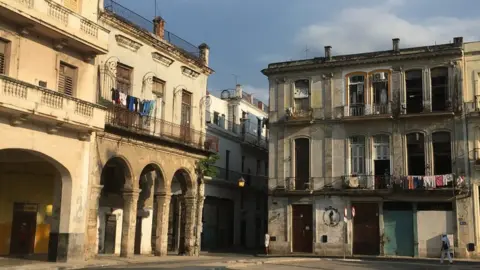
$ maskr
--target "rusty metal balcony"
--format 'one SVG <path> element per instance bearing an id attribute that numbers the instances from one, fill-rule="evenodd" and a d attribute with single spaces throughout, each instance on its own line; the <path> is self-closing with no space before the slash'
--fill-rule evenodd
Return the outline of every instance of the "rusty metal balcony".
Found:
<path id="1" fill-rule="evenodd" d="M 108 49 L 108 43 L 109 31 L 104 28 L 95 22 L 65 7 L 57 1 L 49 0 L 2 0 L 0 3 L 0 17 L 13 22 L 20 26 L 22 33 L 28 33 L 32 30 L 50 38 L 55 41 L 55 46 L 67 46 L 75 48 L 86 54 L 95 54 L 106 53 Z"/>
<path id="2" fill-rule="evenodd" d="M 212 151 L 212 142 L 206 140 L 206 133 L 194 129 L 188 126 L 184 126 L 153 117 L 147 116 L 143 116 L 137 112 L 130 111 L 123 107 L 119 106 L 112 106 L 107 110 L 106 125 L 108 125 L 126 130 L 143 135 L 148 135 L 194 147 L 200 149 Z"/>
<path id="3" fill-rule="evenodd" d="M 58 126 L 69 127 L 81 131 L 86 131 L 103 130 L 105 122 L 105 107 L 79 99 L 75 97 L 37 86 L 4 75 L 0 75 L 0 110 L 14 116 L 21 117 L 18 119 L 23 119 L 30 118 L 54 123 Z"/>

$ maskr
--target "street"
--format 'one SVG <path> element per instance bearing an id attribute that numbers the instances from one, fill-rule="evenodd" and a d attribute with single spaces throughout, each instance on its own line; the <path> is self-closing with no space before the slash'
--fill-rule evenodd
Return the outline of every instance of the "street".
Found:
<path id="1" fill-rule="evenodd" d="M 258 270 L 262 269 L 283 270 L 307 270 L 311 269 L 326 270 L 352 270 L 356 269 L 360 270 L 367 269 L 390 270 L 401 269 L 456 269 L 460 270 L 479 269 L 479 265 L 467 265 L 460 263 L 457 265 L 450 265 L 446 263 L 442 265 L 437 262 L 430 261 L 420 262 L 379 261 L 341 260 L 319 259 L 312 259 L 303 261 L 278 262 L 270 261 L 266 263 L 257 265 L 251 263 L 247 264 L 238 263 L 234 264 L 209 263 L 201 264 L 193 262 L 177 262 L 169 264 L 158 264 L 154 263 L 142 264 L 134 264 L 126 266 L 120 266 L 101 268 L 88 268 L 91 269 L 135 269 L 139 270 L 144 269 L 183 269 L 188 270 L 229 269 L 239 269 Z"/>

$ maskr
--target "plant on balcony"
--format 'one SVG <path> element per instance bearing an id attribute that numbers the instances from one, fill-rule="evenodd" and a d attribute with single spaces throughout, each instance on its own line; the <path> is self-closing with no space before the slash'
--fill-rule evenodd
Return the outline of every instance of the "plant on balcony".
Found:
<path id="1" fill-rule="evenodd" d="M 217 174 L 217 169 L 214 165 L 219 158 L 220 158 L 218 154 L 213 154 L 205 158 L 200 160 L 197 165 L 198 166 L 198 170 L 201 175 L 205 177 L 215 177 Z"/>

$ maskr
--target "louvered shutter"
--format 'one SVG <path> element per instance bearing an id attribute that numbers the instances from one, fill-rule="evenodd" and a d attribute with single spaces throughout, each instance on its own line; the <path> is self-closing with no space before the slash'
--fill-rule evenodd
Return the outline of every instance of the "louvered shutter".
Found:
<path id="1" fill-rule="evenodd" d="M 0 40 L 0 74 L 5 74 L 5 69 L 6 55 L 5 57 L 6 51 L 6 42 L 4 42 Z"/>
<path id="2" fill-rule="evenodd" d="M 74 85 L 74 81 L 75 69 L 66 65 L 62 63 L 60 65 L 59 80 L 58 87 L 58 91 L 68 95 L 73 95 Z"/>

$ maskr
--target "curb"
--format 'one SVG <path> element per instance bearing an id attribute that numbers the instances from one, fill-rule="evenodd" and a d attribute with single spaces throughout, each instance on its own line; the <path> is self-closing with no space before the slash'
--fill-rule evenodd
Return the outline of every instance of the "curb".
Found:
<path id="1" fill-rule="evenodd" d="M 271 258 L 273 259 L 263 260 L 247 260 L 229 261 L 225 263 L 229 266 L 231 266 L 237 268 L 242 268 L 246 267 L 262 265 L 267 264 L 283 263 L 288 262 L 312 261 L 320 261 L 323 259 L 321 258 L 291 258 L 277 259 Z"/>

